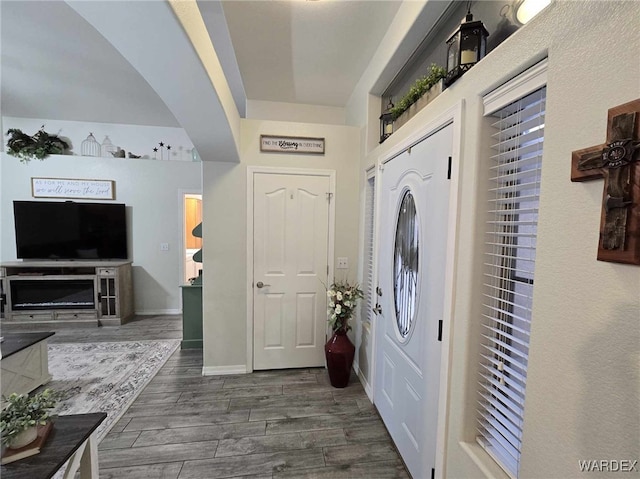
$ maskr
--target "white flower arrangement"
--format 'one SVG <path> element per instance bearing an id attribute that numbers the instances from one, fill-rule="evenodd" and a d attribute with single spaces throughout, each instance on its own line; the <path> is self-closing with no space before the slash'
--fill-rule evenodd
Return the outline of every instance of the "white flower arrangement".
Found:
<path id="1" fill-rule="evenodd" d="M 333 283 L 326 293 L 329 299 L 328 314 L 329 322 L 334 332 L 343 331 L 347 331 L 351 328 L 349 321 L 353 315 L 357 306 L 357 300 L 363 298 L 364 295 L 358 284 L 351 285 L 346 281 Z"/>

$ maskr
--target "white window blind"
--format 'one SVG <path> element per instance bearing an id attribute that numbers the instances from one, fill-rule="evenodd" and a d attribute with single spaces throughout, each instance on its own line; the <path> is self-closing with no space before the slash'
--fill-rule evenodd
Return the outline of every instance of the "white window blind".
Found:
<path id="1" fill-rule="evenodd" d="M 532 302 L 534 290 L 534 277 L 541 165 L 544 134 L 546 88 L 543 87 L 491 113 L 495 129 L 489 191 L 487 231 L 485 249 L 484 297 L 478 399 L 478 443 L 513 477 L 517 477 L 519 469 L 528 360 Z"/>
<path id="2" fill-rule="evenodd" d="M 364 222 L 364 264 L 362 289 L 365 295 L 360 313 L 362 322 L 364 323 L 372 321 L 373 309 L 375 302 L 375 294 L 373 281 L 374 269 L 374 245 L 375 191 L 375 178 L 373 170 L 366 180 L 365 189 Z"/>

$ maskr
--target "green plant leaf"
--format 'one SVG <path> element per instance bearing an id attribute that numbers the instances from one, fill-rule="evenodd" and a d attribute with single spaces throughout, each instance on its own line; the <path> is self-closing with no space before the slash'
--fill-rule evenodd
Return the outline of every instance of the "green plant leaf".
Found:
<path id="1" fill-rule="evenodd" d="M 2 397 L 6 407 L 0 412 L 0 432 L 2 435 L 2 443 L 8 445 L 16 435 L 32 426 L 45 424 L 50 415 L 50 411 L 57 403 L 61 394 L 50 389 L 46 389 L 40 393 L 35 394 L 31 396 L 24 394 L 19 395 L 14 393 L 7 397 Z"/>
<path id="2" fill-rule="evenodd" d="M 63 154 L 65 150 L 69 147 L 68 143 L 60 138 L 56 135 L 50 135 L 45 131 L 44 126 L 32 136 L 27 135 L 19 129 L 9 129 L 6 134 L 10 137 L 7 141 L 7 153 L 18 158 L 23 162 L 27 162 L 32 159 L 42 159 L 51 154 Z"/>
<path id="3" fill-rule="evenodd" d="M 390 111 L 394 120 L 400 117 L 410 106 L 416 102 L 429 90 L 442 79 L 446 77 L 446 69 L 434 63 L 432 63 L 429 68 L 428 74 L 417 79 L 406 94 L 402 97 Z"/>

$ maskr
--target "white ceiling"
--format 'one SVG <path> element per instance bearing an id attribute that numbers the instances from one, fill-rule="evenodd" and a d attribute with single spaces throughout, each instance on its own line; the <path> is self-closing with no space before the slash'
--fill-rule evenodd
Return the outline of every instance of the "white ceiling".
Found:
<path id="1" fill-rule="evenodd" d="M 0 4 L 1 26 L 1 107 L 3 116 L 166 126 L 179 126 L 175 118 L 157 94 L 121 54 L 90 25 L 63 1 L 9 1 L 3 0 Z"/>
<path id="2" fill-rule="evenodd" d="M 342 107 L 346 104 L 353 90 L 386 32 L 400 5 L 401 1 L 222 1 L 223 9 L 245 90 L 248 99 Z"/>
<path id="3" fill-rule="evenodd" d="M 309 1 L 217 1 L 199 0 L 200 9 L 242 115 L 244 110 L 243 99 L 275 101 L 344 107 L 400 5 L 401 1 L 349 1 L 331 0 Z M 2 0 L 0 4 L 2 21 L 1 40 L 1 98 L 2 116 L 8 116 L 169 126 L 179 126 L 174 115 L 148 83 L 115 48 L 72 8 L 62 1 L 15 1 Z M 166 68 L 172 69 L 172 59 L 167 57 Z M 189 79 L 185 74 L 184 87 L 189 89 Z"/>

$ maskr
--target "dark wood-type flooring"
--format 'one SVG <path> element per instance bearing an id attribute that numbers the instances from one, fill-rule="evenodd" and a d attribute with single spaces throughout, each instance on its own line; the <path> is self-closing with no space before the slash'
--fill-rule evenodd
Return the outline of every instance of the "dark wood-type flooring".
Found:
<path id="1" fill-rule="evenodd" d="M 346 389 L 336 389 L 330 386 L 326 371 L 322 368 L 266 371 L 243 375 L 203 377 L 201 350 L 177 350 L 99 445 L 100 478 L 125 479 L 212 479 L 217 478 L 274 479 L 295 478 L 308 479 L 405 478 L 409 477 L 381 420 L 355 375 Z M 124 326 L 74 330 L 57 330 L 50 343 L 71 342 L 120 341 L 151 339 L 181 339 L 181 321 L 179 316 L 138 317 Z"/>

